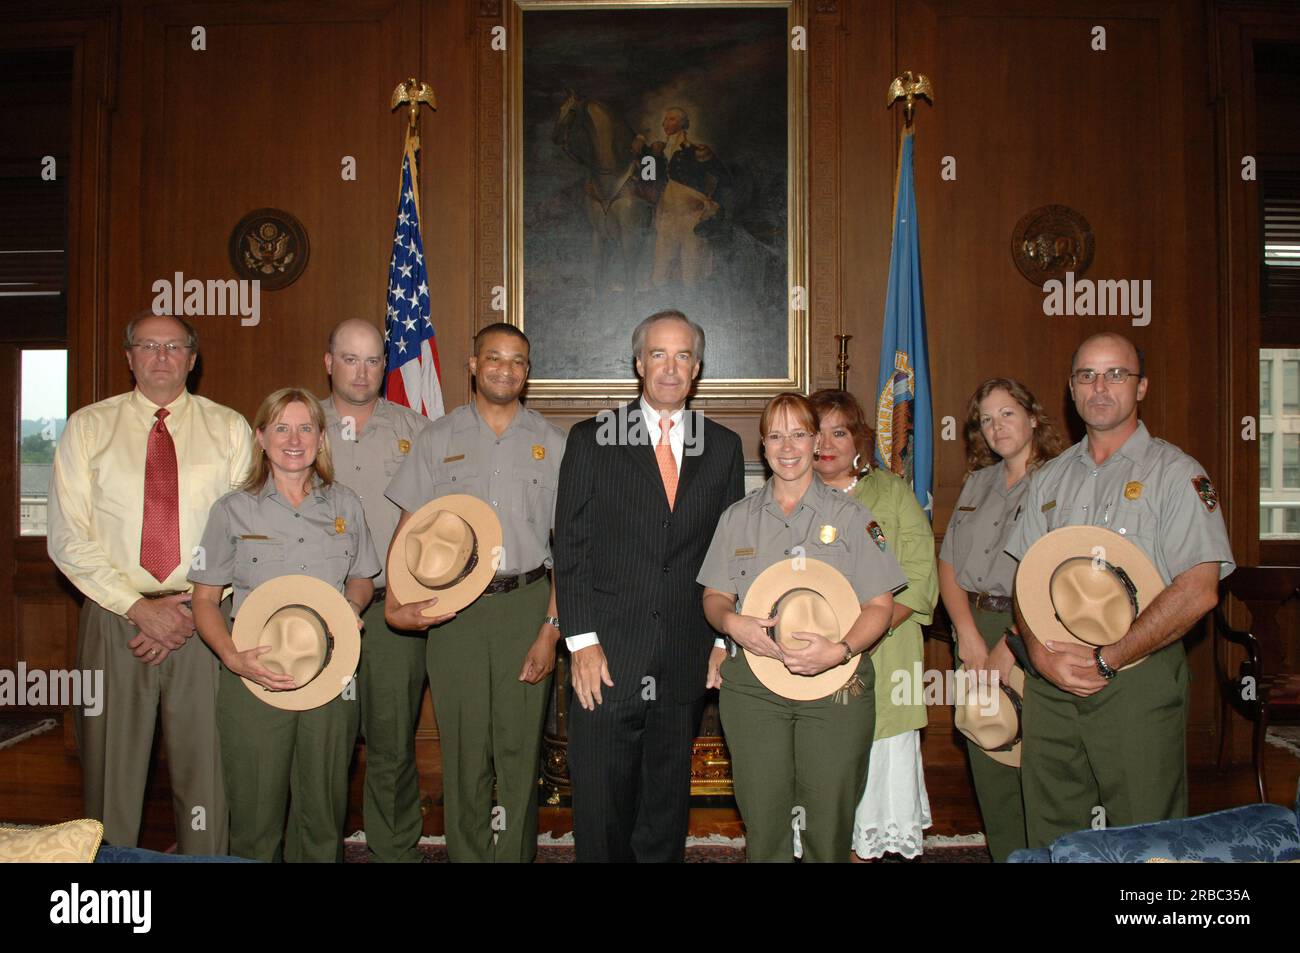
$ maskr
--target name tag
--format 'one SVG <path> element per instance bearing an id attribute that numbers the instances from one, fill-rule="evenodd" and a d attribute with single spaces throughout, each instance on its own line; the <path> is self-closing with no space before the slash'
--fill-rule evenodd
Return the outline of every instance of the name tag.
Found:
<path id="1" fill-rule="evenodd" d="M 1045 513 L 1055 508 L 1057 504 L 1057 500 L 1053 500 L 1049 502 L 1044 504 L 1043 504 L 1041 508 L 1041 512 Z"/>
<path id="2" fill-rule="evenodd" d="M 743 548 L 735 550 L 734 555 L 736 557 L 743 557 L 754 556 L 756 553 L 756 549 L 751 547 L 752 548 Z"/>
<path id="3" fill-rule="evenodd" d="M 976 511 L 976 507 L 970 506 L 959 506 L 957 511 L 964 512 L 972 512 Z"/>
<path id="4" fill-rule="evenodd" d="M 450 463 L 457 462 L 465 459 L 465 453 L 445 457 L 442 462 L 445 464 Z"/>
<path id="5" fill-rule="evenodd" d="M 255 535 L 252 534 L 248 535 L 242 535 L 237 538 L 244 540 L 269 540 L 271 537 L 264 535 Z"/>

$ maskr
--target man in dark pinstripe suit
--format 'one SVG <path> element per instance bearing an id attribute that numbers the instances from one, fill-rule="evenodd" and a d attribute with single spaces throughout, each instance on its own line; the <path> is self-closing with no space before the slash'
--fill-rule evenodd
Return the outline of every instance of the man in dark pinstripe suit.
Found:
<path id="1" fill-rule="evenodd" d="M 683 861 L 688 824 L 691 745 L 699 724 L 706 687 L 708 658 L 716 639 L 703 614 L 701 587 L 694 581 L 722 512 L 743 495 L 743 457 L 739 438 L 732 431 L 685 409 L 685 402 L 701 368 L 704 331 L 679 312 L 665 310 L 645 319 L 633 333 L 633 353 L 643 392 L 637 401 L 573 426 L 559 476 L 554 549 L 559 616 L 571 655 L 572 696 L 568 717 L 568 766 L 573 789 L 573 820 L 578 861 Z"/>

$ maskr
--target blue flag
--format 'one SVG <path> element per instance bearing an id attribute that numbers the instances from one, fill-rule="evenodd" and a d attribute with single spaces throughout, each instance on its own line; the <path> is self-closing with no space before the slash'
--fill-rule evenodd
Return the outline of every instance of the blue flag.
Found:
<path id="1" fill-rule="evenodd" d="M 931 489 L 933 481 L 933 423 L 920 261 L 913 165 L 913 137 L 910 132 L 903 135 L 896 188 L 893 235 L 877 389 L 876 426 L 876 451 L 879 463 L 910 483 L 922 508 L 933 518 Z"/>

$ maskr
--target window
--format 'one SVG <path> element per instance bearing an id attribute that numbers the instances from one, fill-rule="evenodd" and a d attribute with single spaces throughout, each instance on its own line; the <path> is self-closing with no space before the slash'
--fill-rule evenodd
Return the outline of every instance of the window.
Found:
<path id="1" fill-rule="evenodd" d="M 1283 510 L 1283 531 L 1285 535 L 1293 536 L 1300 535 L 1300 509 L 1294 508 L 1288 508 Z"/>
<path id="2" fill-rule="evenodd" d="M 1260 536 L 1263 537 L 1270 535 L 1272 531 L 1271 527 L 1272 515 L 1273 510 L 1265 506 L 1260 506 Z"/>
<path id="3" fill-rule="evenodd" d="M 20 536 L 42 536 L 46 535 L 48 490 L 52 473 L 54 450 L 66 422 L 67 410 L 67 350 L 22 350 L 20 425 L 19 430 L 20 500 Z"/>
<path id="4" fill-rule="evenodd" d="M 1260 409 L 1261 415 L 1272 415 L 1272 371 L 1273 365 L 1271 360 L 1260 360 Z"/>
<path id="5" fill-rule="evenodd" d="M 1286 359 L 1283 363 L 1283 414 L 1295 414 L 1300 413 L 1300 361 Z"/>
<path id="6" fill-rule="evenodd" d="M 1283 462 L 1282 485 L 1285 489 L 1300 488 L 1300 434 L 1283 434 Z"/>
<path id="7" fill-rule="evenodd" d="M 1273 485 L 1272 475 L 1273 445 L 1273 433 L 1261 433 L 1260 438 L 1260 489 L 1271 489 Z"/>

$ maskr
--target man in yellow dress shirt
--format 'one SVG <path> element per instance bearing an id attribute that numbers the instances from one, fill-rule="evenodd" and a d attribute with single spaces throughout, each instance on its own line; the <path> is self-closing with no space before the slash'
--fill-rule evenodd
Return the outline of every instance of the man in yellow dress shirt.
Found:
<path id="1" fill-rule="evenodd" d="M 125 356 L 136 381 L 136 389 L 78 410 L 70 418 L 56 450 L 49 504 L 48 549 L 55 564 L 86 597 L 79 623 L 77 668 L 104 671 L 105 703 L 100 714 L 74 713 L 82 764 L 85 814 L 103 820 L 106 844 L 134 847 L 138 840 L 156 720 L 160 708 L 180 853 L 217 855 L 227 851 L 228 825 L 215 723 L 217 660 L 194 634 L 186 575 L 204 556 L 198 545 L 212 504 L 244 478 L 251 462 L 251 431 L 240 413 L 188 392 L 185 382 L 197 359 L 197 336 L 187 321 L 148 314 L 130 321 L 124 335 Z"/>

